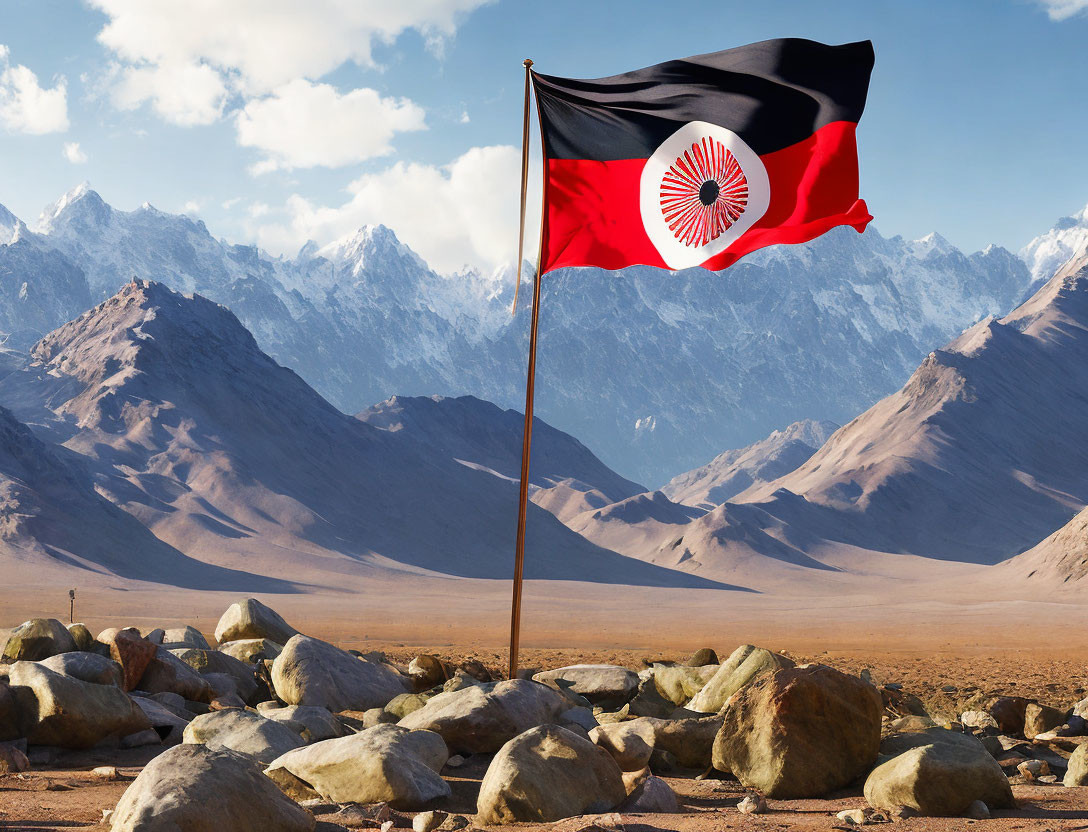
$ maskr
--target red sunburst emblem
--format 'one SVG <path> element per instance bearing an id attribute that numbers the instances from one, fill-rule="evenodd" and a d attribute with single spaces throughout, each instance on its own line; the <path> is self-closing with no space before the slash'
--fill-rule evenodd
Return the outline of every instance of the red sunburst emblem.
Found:
<path id="1" fill-rule="evenodd" d="M 660 206 L 665 220 L 676 239 L 687 246 L 702 247 L 730 228 L 744 212 L 748 203 L 748 182 L 742 169 L 730 150 L 713 138 L 702 138 L 675 160 L 663 177 L 660 187 Z"/>

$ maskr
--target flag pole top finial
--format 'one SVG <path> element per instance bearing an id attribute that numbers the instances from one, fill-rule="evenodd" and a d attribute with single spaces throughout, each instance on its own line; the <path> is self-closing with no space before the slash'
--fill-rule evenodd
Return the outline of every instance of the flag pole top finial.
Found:
<path id="1" fill-rule="evenodd" d="M 523 67 L 524 65 L 527 69 L 532 67 L 534 62 L 533 63 L 532 59 L 526 58 L 523 62 Z"/>

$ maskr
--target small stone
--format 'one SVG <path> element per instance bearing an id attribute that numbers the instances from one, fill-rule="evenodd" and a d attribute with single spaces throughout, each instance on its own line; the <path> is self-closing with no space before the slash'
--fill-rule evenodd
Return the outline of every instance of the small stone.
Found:
<path id="1" fill-rule="evenodd" d="M 980 800 L 975 800 L 969 806 L 965 814 L 966 817 L 977 820 L 983 820 L 988 819 L 992 816 L 986 803 Z"/>
<path id="2" fill-rule="evenodd" d="M 460 755 L 453 755 L 446 761 L 446 766 L 452 768 L 458 768 L 464 765 L 465 761 L 464 757 Z"/>
<path id="3" fill-rule="evenodd" d="M 30 768 L 30 763 L 25 753 L 14 745 L 0 744 L 0 774 L 7 773 L 17 774 L 25 771 Z"/>
<path id="4" fill-rule="evenodd" d="M 858 825 L 864 825 L 868 823 L 872 813 L 872 809 L 859 808 L 841 811 L 836 815 L 837 819 L 844 821 L 849 824 Z"/>
<path id="5" fill-rule="evenodd" d="M 768 807 L 764 797 L 757 795 L 748 795 L 737 804 L 738 811 L 744 814 L 763 814 L 768 812 Z"/>
<path id="6" fill-rule="evenodd" d="M 958 692 L 958 688 L 953 685 L 946 685 L 941 688 L 942 692 L 949 693 L 954 693 Z"/>
<path id="7" fill-rule="evenodd" d="M 462 815 L 450 815 L 439 828 L 444 832 L 457 832 L 457 830 L 465 829 L 469 824 L 468 819 Z"/>
<path id="8" fill-rule="evenodd" d="M 1050 774 L 1050 768 L 1045 760 L 1027 760 L 1017 766 L 1018 771 L 1026 780 L 1032 780 Z"/>
<path id="9" fill-rule="evenodd" d="M 380 828 L 381 832 L 389 832 L 393 829 L 394 825 L 394 820 L 387 820 L 381 824 Z"/>
<path id="10" fill-rule="evenodd" d="M 91 774 L 96 777 L 106 780 L 118 780 L 123 779 L 115 766 L 101 766 L 92 769 Z"/>
<path id="11" fill-rule="evenodd" d="M 418 814 L 413 818 L 412 825 L 414 832 L 431 832 L 442 824 L 447 819 L 447 813 L 439 811 L 426 811 Z"/>
<path id="12" fill-rule="evenodd" d="M 1050 784 L 1054 784 L 1058 782 L 1058 775 L 1050 774 L 1038 777 L 1037 780 L 1040 783 Z"/>

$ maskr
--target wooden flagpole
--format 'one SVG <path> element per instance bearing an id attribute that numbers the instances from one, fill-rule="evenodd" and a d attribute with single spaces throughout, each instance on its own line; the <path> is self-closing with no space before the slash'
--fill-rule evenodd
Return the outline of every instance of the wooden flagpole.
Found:
<path id="1" fill-rule="evenodd" d="M 540 258 L 538 253 L 537 267 L 534 274 L 528 366 L 519 495 L 519 510 L 516 537 L 511 618 L 508 679 L 517 678 L 525 538 L 529 480 L 529 470 L 534 398 L 536 354 L 540 299 Z M 524 101 L 520 225 L 518 251 L 517 285 L 512 313 L 516 311 L 518 291 L 521 283 L 528 173 L 531 80 L 530 75 L 533 63 L 531 59 L 525 59 L 525 94 Z"/>

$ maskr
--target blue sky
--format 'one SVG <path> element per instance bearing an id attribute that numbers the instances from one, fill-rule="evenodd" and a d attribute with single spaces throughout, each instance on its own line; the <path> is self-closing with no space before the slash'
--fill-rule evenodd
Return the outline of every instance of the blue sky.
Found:
<path id="1" fill-rule="evenodd" d="M 934 229 L 968 251 L 995 242 L 1015 250 L 1088 202 L 1088 0 L 976 0 L 972 2 L 691 2 L 667 6 L 661 2 L 409 0 L 0 0 L 0 202 L 27 221 L 72 186 L 86 179 L 113 205 L 127 210 L 148 201 L 160 209 L 201 217 L 216 235 L 292 254 L 309 236 L 324 243 L 366 222 L 384 222 L 444 272 L 466 264 L 488 269 L 513 258 L 523 57 L 532 56 L 541 72 L 579 77 L 607 75 L 668 59 L 780 36 L 801 36 L 832 43 L 871 38 L 878 58 L 859 138 L 863 191 L 882 233 L 918 237 Z"/>

